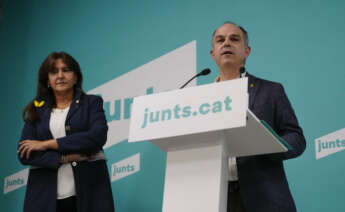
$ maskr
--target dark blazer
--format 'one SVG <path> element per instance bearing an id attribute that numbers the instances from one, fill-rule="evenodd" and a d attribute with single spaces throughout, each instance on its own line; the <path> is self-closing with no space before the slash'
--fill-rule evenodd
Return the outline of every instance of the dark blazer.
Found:
<path id="1" fill-rule="evenodd" d="M 91 154 L 104 150 L 102 148 L 106 141 L 108 128 L 103 108 L 103 102 L 102 98 L 97 96 L 84 94 L 80 91 L 76 90 L 74 97 L 67 116 L 65 124 L 66 136 L 57 140 L 59 147 L 57 151 L 51 150 L 32 152 L 29 159 L 19 157 L 22 164 L 38 167 L 30 170 L 27 185 L 24 206 L 24 212 L 56 212 L 57 185 L 57 171 L 59 167 L 59 160 L 62 154 L 74 153 Z M 114 206 L 109 176 L 105 160 L 99 160 L 91 162 L 73 162 L 72 167 L 74 175 L 77 197 L 77 207 L 79 212 L 114 212 Z M 40 116 L 40 120 L 35 122 L 26 121 L 22 133 L 20 141 L 25 140 L 47 140 L 53 138 L 49 128 L 50 115 L 51 111 L 48 106 L 49 100 L 43 107 L 37 109 Z"/>
<path id="2" fill-rule="evenodd" d="M 294 201 L 290 192 L 283 165 L 284 160 L 297 157 L 303 153 L 306 147 L 305 139 L 302 130 L 299 126 L 297 119 L 289 101 L 281 84 L 257 78 L 248 74 L 249 109 L 261 120 L 265 120 L 279 136 L 281 136 L 293 148 L 289 152 L 261 155 L 257 156 L 237 157 L 237 164 L 240 188 L 240 194 L 247 212 L 295 212 L 296 209 Z"/>

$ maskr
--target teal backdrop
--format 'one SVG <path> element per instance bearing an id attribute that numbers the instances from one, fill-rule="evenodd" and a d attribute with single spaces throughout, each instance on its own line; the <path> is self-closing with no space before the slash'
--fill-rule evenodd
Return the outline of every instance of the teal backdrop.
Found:
<path id="1" fill-rule="evenodd" d="M 245 27 L 249 34 L 249 41 L 252 51 L 247 61 L 247 70 L 256 76 L 283 83 L 307 139 L 307 149 L 300 158 L 285 161 L 285 168 L 298 211 L 311 211 L 315 212 L 332 211 L 336 212 L 345 211 L 345 184 L 343 178 L 345 174 L 345 151 L 340 151 L 316 161 L 314 140 L 320 137 L 345 127 L 344 107 L 345 103 L 345 1 L 335 0 L 324 1 L 318 0 L 268 0 L 264 1 L 246 0 L 178 0 L 174 1 L 156 0 L 101 1 L 89 0 L 3 0 L 3 15 L 0 25 L 0 83 L 2 94 L 0 108 L 1 149 L 0 160 L 1 165 L 0 174 L 0 203 L 1 211 L 21 211 L 26 187 L 24 186 L 4 194 L 5 178 L 26 168 L 18 162 L 16 154 L 17 144 L 23 124 L 21 117 L 23 107 L 34 97 L 36 86 L 38 68 L 46 56 L 53 51 L 66 51 L 78 60 L 81 65 L 84 76 L 84 90 L 88 91 L 126 73 L 187 43 L 196 40 L 197 52 L 197 71 L 208 67 L 213 71 L 209 76 L 198 79 L 198 84 L 211 83 L 216 78 L 218 70 L 209 53 L 212 32 L 225 21 L 231 20 Z M 106 149 L 110 173 L 112 164 L 138 153 L 141 154 L 140 171 L 112 183 L 116 212 L 160 212 L 162 206 L 165 164 L 165 153 L 148 142 L 133 144 L 124 141 Z"/>

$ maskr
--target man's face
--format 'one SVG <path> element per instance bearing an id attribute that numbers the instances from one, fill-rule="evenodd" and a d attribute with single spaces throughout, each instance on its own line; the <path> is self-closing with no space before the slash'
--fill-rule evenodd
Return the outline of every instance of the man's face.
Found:
<path id="1" fill-rule="evenodd" d="M 210 52 L 212 57 L 219 67 L 225 67 L 229 65 L 236 67 L 244 65 L 245 59 L 249 56 L 250 52 L 250 48 L 245 43 L 244 37 L 243 33 L 239 27 L 235 25 L 228 23 L 230 24 L 225 24 L 218 28 L 218 29 L 214 35 L 212 42 L 212 46 L 213 48 Z"/>

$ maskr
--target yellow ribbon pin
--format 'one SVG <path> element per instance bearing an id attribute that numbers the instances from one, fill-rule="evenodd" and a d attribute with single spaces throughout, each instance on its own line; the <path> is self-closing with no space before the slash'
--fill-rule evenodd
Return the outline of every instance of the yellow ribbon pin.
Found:
<path id="1" fill-rule="evenodd" d="M 34 106 L 37 107 L 42 107 L 43 106 L 45 102 L 43 101 L 38 102 L 37 100 L 34 100 Z"/>

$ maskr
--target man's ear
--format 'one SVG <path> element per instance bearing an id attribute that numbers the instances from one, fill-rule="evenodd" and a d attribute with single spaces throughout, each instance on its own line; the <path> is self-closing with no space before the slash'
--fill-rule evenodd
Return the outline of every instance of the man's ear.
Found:
<path id="1" fill-rule="evenodd" d="M 245 54 L 246 52 L 246 58 L 250 55 L 251 49 L 251 47 L 249 45 L 246 49 Z"/>
<path id="2" fill-rule="evenodd" d="M 212 48 L 210 51 L 210 55 L 211 55 L 213 59 L 214 57 L 214 52 Z"/>

